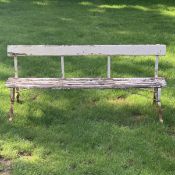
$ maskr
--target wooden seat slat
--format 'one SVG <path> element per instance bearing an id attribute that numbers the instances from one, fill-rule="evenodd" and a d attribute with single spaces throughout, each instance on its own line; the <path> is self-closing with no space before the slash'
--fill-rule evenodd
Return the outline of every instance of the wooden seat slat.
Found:
<path id="1" fill-rule="evenodd" d="M 110 89 L 131 88 L 152 88 L 156 87 L 158 88 L 166 86 L 166 83 L 164 78 L 157 78 L 109 78 L 111 79 L 103 78 L 68 78 L 64 79 L 58 78 L 9 78 L 6 83 L 6 86 L 10 88 L 44 88 L 63 89 L 84 89 L 91 88 Z"/>

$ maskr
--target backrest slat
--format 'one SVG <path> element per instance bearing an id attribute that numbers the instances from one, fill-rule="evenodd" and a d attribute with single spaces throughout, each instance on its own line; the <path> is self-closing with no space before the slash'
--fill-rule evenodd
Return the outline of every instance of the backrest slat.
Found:
<path id="1" fill-rule="evenodd" d="M 164 45 L 76 45 L 72 46 L 64 45 L 61 46 L 57 45 L 9 45 L 7 50 L 8 54 L 8 56 L 15 56 L 13 55 L 20 56 L 76 56 L 80 55 L 81 56 L 96 55 L 113 56 L 117 55 L 130 56 L 146 56 L 165 55 L 166 53 L 166 46 Z"/>

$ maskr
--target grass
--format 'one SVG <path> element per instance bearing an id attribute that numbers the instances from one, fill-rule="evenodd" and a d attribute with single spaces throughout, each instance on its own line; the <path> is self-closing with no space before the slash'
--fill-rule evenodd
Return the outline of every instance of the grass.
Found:
<path id="1" fill-rule="evenodd" d="M 68 175 L 128 175 L 175 175 L 175 61 L 174 57 L 175 49 L 175 35 L 174 31 L 175 21 L 175 2 L 171 0 L 149 0 L 145 1 L 133 0 L 96 0 L 92 1 L 70 0 L 0 0 L 0 108 L 0 173 L 8 174 L 5 161 L 7 160 L 11 167 L 11 174 L 16 175 Z M 129 90 L 37 90 L 22 91 L 23 104 L 15 104 L 15 118 L 12 124 L 7 121 L 7 115 L 9 108 L 9 91 L 4 85 L 8 77 L 13 76 L 13 60 L 7 57 L 6 48 L 8 44 L 149 44 L 167 44 L 167 56 L 160 59 L 160 75 L 166 78 L 168 86 L 162 91 L 162 104 L 164 116 L 164 125 L 159 124 L 155 108 L 152 104 L 152 92 L 148 90 L 144 91 L 135 89 Z M 113 57 L 112 62 L 112 77 L 136 77 L 153 76 L 154 70 L 154 57 Z M 102 57 L 72 57 L 65 60 L 66 77 L 106 77 L 106 58 Z M 60 77 L 60 58 L 43 58 L 21 57 L 19 61 L 20 77 Z"/>

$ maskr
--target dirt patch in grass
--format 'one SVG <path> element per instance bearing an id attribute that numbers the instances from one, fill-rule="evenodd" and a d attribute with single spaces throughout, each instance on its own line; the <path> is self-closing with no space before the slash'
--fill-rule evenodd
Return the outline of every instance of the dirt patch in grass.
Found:
<path id="1" fill-rule="evenodd" d="M 3 175 L 10 175 L 11 169 L 11 160 L 9 159 L 7 159 L 0 155 L 0 174 Z"/>
<path id="2" fill-rule="evenodd" d="M 32 153 L 27 151 L 20 151 L 19 153 L 18 151 L 18 156 L 29 160 L 30 159 L 32 159 Z"/>

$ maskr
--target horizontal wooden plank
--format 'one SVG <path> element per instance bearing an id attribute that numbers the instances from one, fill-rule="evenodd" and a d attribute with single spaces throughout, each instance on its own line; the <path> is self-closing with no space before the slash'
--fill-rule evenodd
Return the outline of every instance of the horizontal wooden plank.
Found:
<path id="1" fill-rule="evenodd" d="M 94 88 L 101 89 L 110 89 L 137 88 L 147 88 L 162 87 L 166 86 L 166 81 L 162 78 L 112 78 L 108 79 L 104 78 L 68 78 L 64 79 L 58 78 L 9 78 L 6 83 L 7 88 L 43 88 L 64 89 L 90 89 Z"/>
<path id="2" fill-rule="evenodd" d="M 149 55 L 165 55 L 166 53 L 166 46 L 164 45 L 73 45 L 71 46 L 65 45 L 18 45 L 9 45 L 7 49 L 8 55 L 9 56 L 17 55 L 18 56 L 72 56 L 81 55 L 79 56 L 88 55 L 104 55 L 108 56 L 117 55 L 133 56 L 142 55 L 142 56 Z"/>

